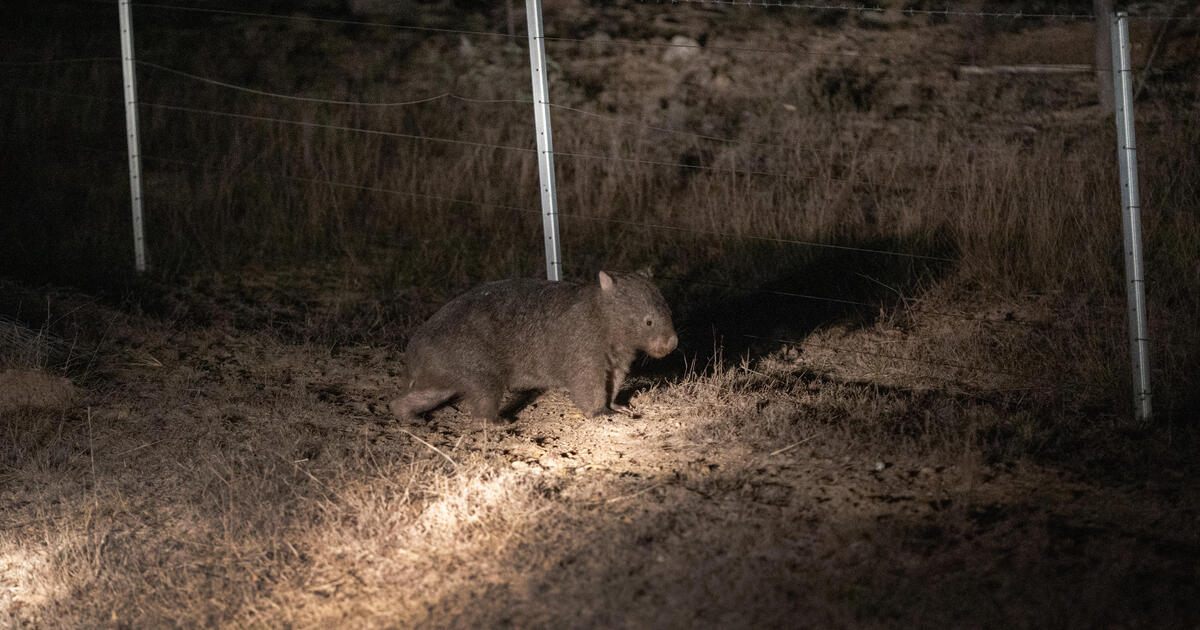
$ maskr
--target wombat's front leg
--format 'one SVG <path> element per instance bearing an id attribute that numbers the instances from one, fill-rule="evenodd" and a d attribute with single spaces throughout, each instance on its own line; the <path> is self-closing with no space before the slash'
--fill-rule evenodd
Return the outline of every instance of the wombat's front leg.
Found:
<path id="1" fill-rule="evenodd" d="M 614 411 L 632 416 L 634 413 L 632 409 L 626 405 L 616 403 L 616 398 L 624 381 L 628 371 L 629 370 L 618 367 L 612 369 L 610 373 L 610 387 L 607 398 L 608 398 L 608 407 Z"/>
<path id="2" fill-rule="evenodd" d="M 607 405 L 608 395 L 604 378 L 591 378 L 581 377 L 569 385 L 570 397 L 588 418 L 612 414 L 613 410 Z"/>

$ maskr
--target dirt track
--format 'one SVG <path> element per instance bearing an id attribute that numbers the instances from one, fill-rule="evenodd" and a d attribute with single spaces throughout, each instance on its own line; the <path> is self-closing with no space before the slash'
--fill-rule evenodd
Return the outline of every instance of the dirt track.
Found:
<path id="1" fill-rule="evenodd" d="M 641 416 L 583 419 L 557 391 L 526 401 L 510 423 L 485 428 L 450 406 L 417 423 L 399 423 L 381 412 L 398 387 L 402 355 L 384 347 L 292 345 L 222 327 L 179 332 L 155 328 L 118 330 L 134 348 L 105 364 L 101 382 L 64 409 L 25 409 L 10 420 L 10 440 L 31 446 L 6 451 L 0 601 L 11 624 L 151 627 L 162 623 L 470 627 L 734 627 L 855 626 L 1186 627 L 1200 619 L 1198 497 L 1184 470 L 1129 473 L 1123 482 L 1013 457 L 991 462 L 951 429 L 996 410 L 993 403 L 927 391 L 914 399 L 819 374 L 798 359 L 665 381 L 636 380 L 632 403 Z M 905 416 L 934 436 L 921 443 L 880 425 Z M 908 415 L 887 411 L 899 399 Z"/>

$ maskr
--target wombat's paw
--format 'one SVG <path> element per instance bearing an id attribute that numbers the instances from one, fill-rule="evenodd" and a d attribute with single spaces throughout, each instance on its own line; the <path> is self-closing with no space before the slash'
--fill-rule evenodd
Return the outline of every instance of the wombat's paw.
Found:
<path id="1" fill-rule="evenodd" d="M 392 400 L 388 404 L 388 408 L 395 417 L 402 419 L 410 419 L 413 417 L 412 412 L 404 398 L 397 398 Z"/>

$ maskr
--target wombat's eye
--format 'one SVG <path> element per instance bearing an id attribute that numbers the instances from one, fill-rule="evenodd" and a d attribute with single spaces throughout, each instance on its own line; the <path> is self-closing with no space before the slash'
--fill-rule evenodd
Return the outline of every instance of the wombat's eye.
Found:
<path id="1" fill-rule="evenodd" d="M 648 327 L 653 325 L 652 319 L 648 318 L 645 321 L 645 322 Z"/>

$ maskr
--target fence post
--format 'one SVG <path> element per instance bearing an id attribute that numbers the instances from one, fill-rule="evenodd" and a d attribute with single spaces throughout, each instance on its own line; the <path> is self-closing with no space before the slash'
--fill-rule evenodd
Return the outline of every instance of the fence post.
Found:
<path id="1" fill-rule="evenodd" d="M 127 133 L 127 142 L 129 162 L 135 261 L 136 272 L 146 271 L 146 260 L 142 212 L 142 200 L 141 169 L 138 130 L 137 98 L 131 11 L 130 0 L 119 0 L 118 6 L 119 10 Z"/>
<path id="2" fill-rule="evenodd" d="M 562 269 L 551 127 L 546 59 L 545 55 L 541 0 L 526 0 L 527 21 L 529 42 L 533 100 L 537 141 L 540 186 L 545 244 L 547 279 L 554 281 L 562 280 Z"/>
<path id="3" fill-rule="evenodd" d="M 1152 416 L 1149 356 L 1141 230 L 1140 205 L 1134 120 L 1130 50 L 1127 14 L 1120 11 L 1111 17 L 1113 76 L 1115 103 L 1114 111 L 1118 138 L 1118 160 L 1122 198 L 1122 223 L 1123 227 L 1130 353 L 1132 366 L 1135 417 L 1143 422 Z"/>

